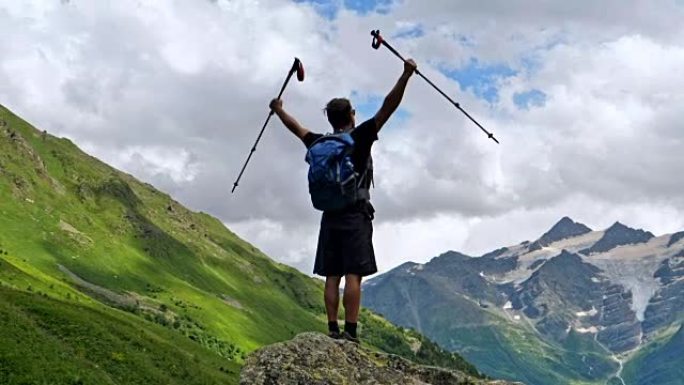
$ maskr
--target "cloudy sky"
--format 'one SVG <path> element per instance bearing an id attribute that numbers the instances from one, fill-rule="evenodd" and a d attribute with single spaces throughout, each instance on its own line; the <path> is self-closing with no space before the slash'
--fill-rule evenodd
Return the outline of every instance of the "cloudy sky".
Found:
<path id="1" fill-rule="evenodd" d="M 382 131 L 373 151 L 376 171 L 373 201 L 377 211 L 374 236 L 378 265 L 382 272 L 408 260 L 421 262 L 450 249 L 478 255 L 495 248 L 538 237 L 564 215 L 600 230 L 618 221 L 660 234 L 684 230 L 684 1 L 577 1 L 333 0 L 329 1 L 251 0 L 43 0 L 0 0 L 0 102 L 38 127 L 69 138 L 91 154 L 164 190 L 192 209 L 206 211 L 277 260 L 311 273 L 320 215 L 311 207 L 306 187 L 305 147 L 275 119 L 271 122 L 235 194 L 229 192 L 268 112 L 268 101 L 276 95 L 295 55 L 306 67 L 306 81 L 290 83 L 284 95 L 284 107 L 314 132 L 330 130 L 321 109 L 331 97 L 351 97 L 360 119 L 372 117 L 402 71 L 402 63 L 387 51 L 371 49 L 370 30 L 379 28 L 387 40 L 418 63 L 419 69 L 458 101 L 502 142 L 497 146 L 417 76 L 411 80 L 401 107 Z"/>

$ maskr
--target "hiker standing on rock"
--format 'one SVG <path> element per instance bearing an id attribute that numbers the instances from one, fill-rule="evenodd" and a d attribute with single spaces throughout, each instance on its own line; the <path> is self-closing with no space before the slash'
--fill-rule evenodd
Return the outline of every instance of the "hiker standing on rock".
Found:
<path id="1" fill-rule="evenodd" d="M 404 63 L 403 73 L 387 96 L 376 115 L 356 127 L 355 111 L 347 98 L 333 98 L 324 108 L 334 133 L 324 135 L 311 132 L 285 111 L 281 99 L 273 99 L 270 104 L 271 110 L 276 113 L 286 127 L 307 146 L 307 161 L 309 165 L 309 189 L 314 207 L 323 211 L 314 268 L 314 274 L 326 277 L 324 298 L 328 320 L 329 337 L 342 338 L 358 343 L 357 324 L 360 306 L 362 277 L 376 273 L 377 269 L 372 241 L 374 209 L 370 202 L 369 190 L 372 183 L 372 168 L 371 147 L 378 138 L 377 134 L 400 104 L 409 79 L 416 69 L 415 63 L 411 58 Z M 343 299 L 345 313 L 344 333 L 340 333 L 338 322 L 339 288 L 342 276 L 345 280 Z"/>

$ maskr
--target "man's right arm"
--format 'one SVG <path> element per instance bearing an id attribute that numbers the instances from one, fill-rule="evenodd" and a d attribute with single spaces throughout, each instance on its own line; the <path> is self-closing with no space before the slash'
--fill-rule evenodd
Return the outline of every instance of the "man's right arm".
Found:
<path id="1" fill-rule="evenodd" d="M 278 99 L 273 99 L 269 105 L 271 109 L 280 119 L 285 126 L 296 136 L 302 140 L 309 132 L 309 130 L 305 128 L 293 117 L 286 112 L 283 108 L 282 104 L 282 100 Z"/>

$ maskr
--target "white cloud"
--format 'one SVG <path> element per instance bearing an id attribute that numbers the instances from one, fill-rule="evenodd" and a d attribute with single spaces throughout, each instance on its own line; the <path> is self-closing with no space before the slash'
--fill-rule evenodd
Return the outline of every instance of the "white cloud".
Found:
<path id="1" fill-rule="evenodd" d="M 271 122 L 234 196 L 229 190 L 268 112 L 267 103 L 276 94 L 295 55 L 302 59 L 308 73 L 305 83 L 291 82 L 285 94 L 285 107 L 308 127 L 318 132 L 328 129 L 321 108 L 331 96 L 384 96 L 401 72 L 401 63 L 386 50 L 371 50 L 369 30 L 380 28 L 386 36 L 419 25 L 424 33 L 391 41 L 400 51 L 419 60 L 419 68 L 500 139 L 501 146 L 489 141 L 477 128 L 417 77 L 411 80 L 402 105 L 408 118 L 389 122 L 374 150 L 377 188 L 371 192 L 377 211 L 375 240 L 378 263 L 383 270 L 409 259 L 422 261 L 451 248 L 474 254 L 541 235 L 557 218 L 568 215 L 593 227 L 605 227 L 617 220 L 659 233 L 684 228 L 684 179 L 679 176 L 684 159 L 681 119 L 684 113 L 684 29 L 681 24 L 684 8 L 676 2 L 623 1 L 559 3 L 533 6 L 525 2 L 401 1 L 384 14 L 341 10 L 333 21 L 318 15 L 311 6 L 284 0 L 66 2 L 0 0 L 0 101 L 42 129 L 71 138 L 94 155 L 160 187 L 193 208 L 209 212 L 274 257 L 310 273 L 319 217 L 308 201 L 303 146 L 275 119 Z M 497 103 L 486 103 L 438 71 L 438 67 L 459 68 L 473 57 L 484 63 L 505 64 L 519 72 L 500 81 Z M 513 94 L 538 89 L 546 95 L 545 104 L 523 110 L 514 105 Z"/>

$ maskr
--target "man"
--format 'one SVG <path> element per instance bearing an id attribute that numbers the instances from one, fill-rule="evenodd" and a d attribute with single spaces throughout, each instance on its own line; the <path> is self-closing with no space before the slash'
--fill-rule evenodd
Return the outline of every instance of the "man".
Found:
<path id="1" fill-rule="evenodd" d="M 363 199 L 350 207 L 337 211 L 324 211 L 322 217 L 314 270 L 314 274 L 326 276 L 324 299 L 328 321 L 329 336 L 333 338 L 343 338 L 358 343 L 357 326 L 360 305 L 362 277 L 376 273 L 377 269 L 372 242 L 372 222 L 374 210 L 368 199 Z M 380 130 L 400 104 L 408 81 L 417 68 L 415 62 L 411 58 L 404 63 L 404 70 L 398 81 L 386 97 L 379 111 L 371 118 L 358 126 L 355 125 L 355 111 L 348 99 L 340 98 L 333 99 L 326 105 L 325 112 L 334 132 L 349 132 L 354 141 L 354 149 L 351 155 L 354 169 L 361 177 L 362 188 L 369 190 L 372 178 L 372 162 L 370 156 L 371 148 Z M 300 124 L 283 109 L 282 100 L 275 99 L 270 102 L 270 107 L 278 116 L 286 127 L 304 143 L 307 148 L 324 135 L 311 132 Z M 344 275 L 345 281 L 343 303 L 345 310 L 345 319 L 344 332 L 340 333 L 338 322 L 339 294 L 340 281 Z"/>

